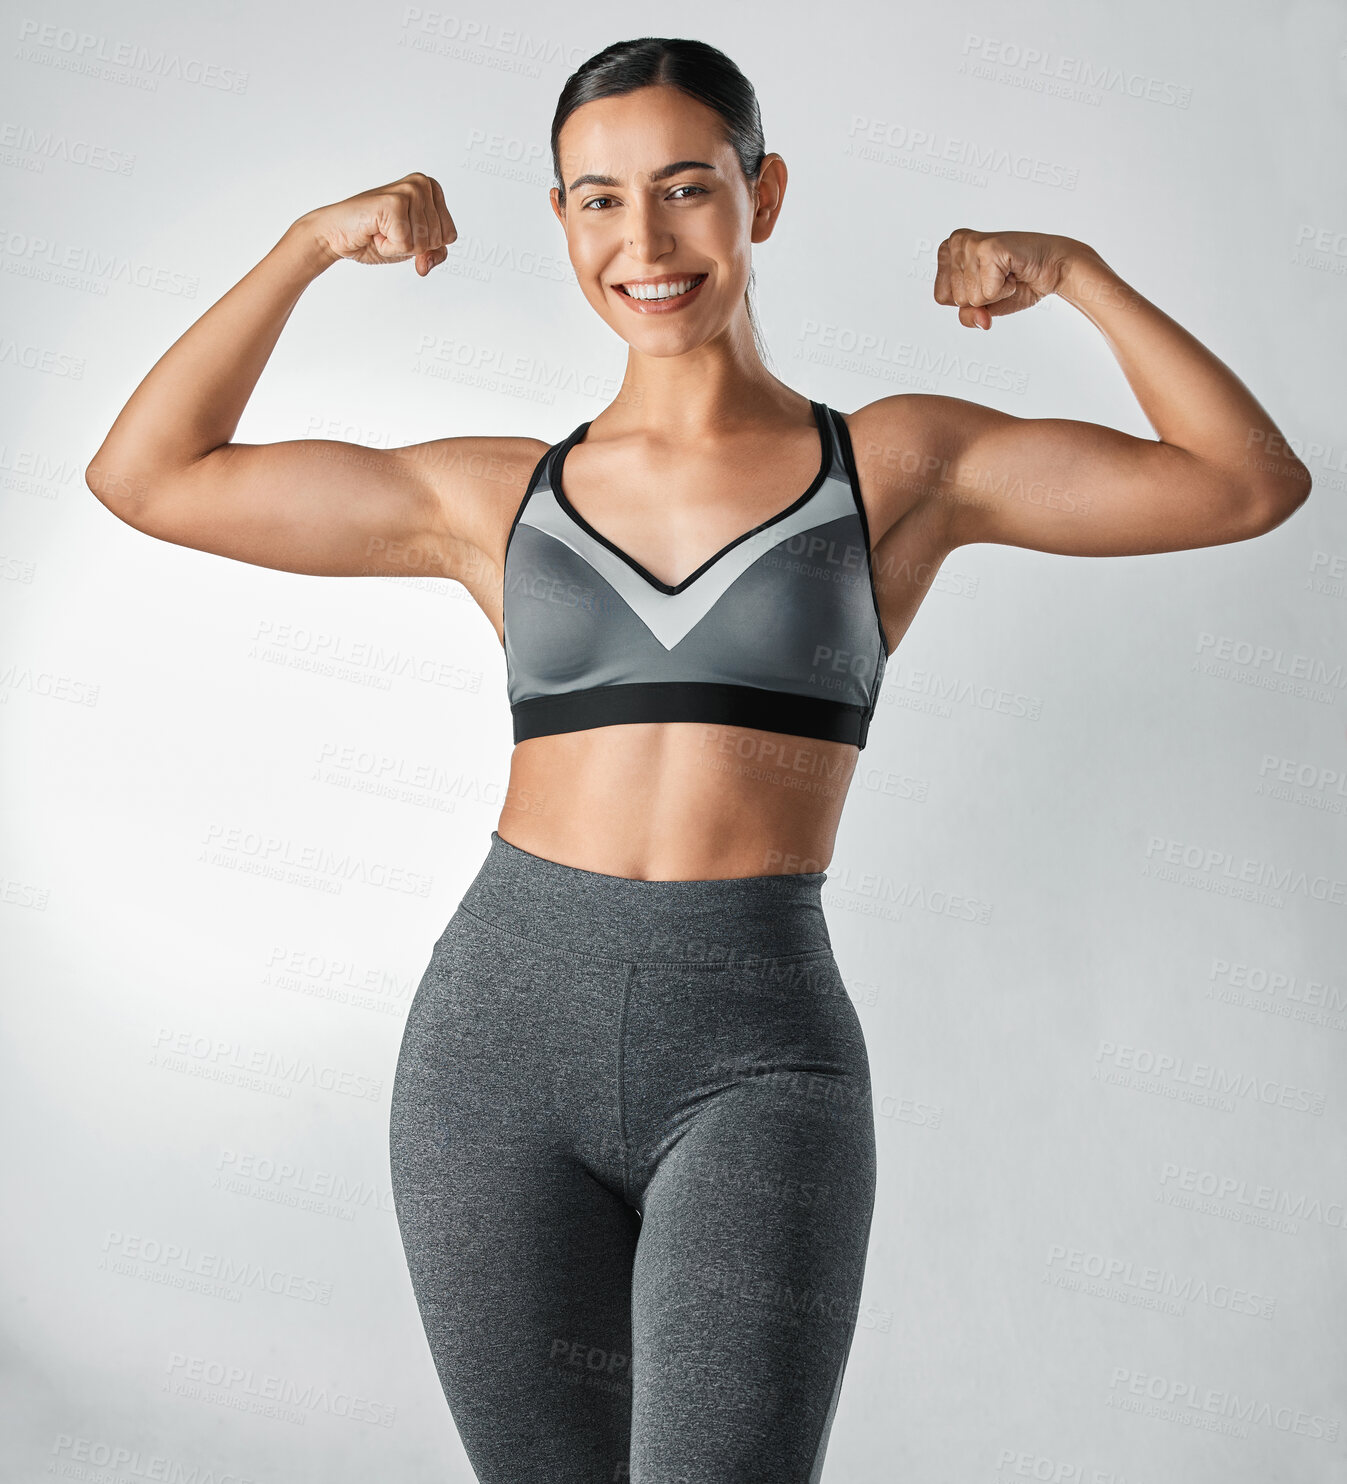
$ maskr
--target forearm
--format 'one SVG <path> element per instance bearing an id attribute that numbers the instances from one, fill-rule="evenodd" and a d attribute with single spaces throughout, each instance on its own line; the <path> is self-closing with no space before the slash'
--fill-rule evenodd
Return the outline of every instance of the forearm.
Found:
<path id="1" fill-rule="evenodd" d="M 1225 471 L 1249 489 L 1276 498 L 1302 496 L 1309 486 L 1309 474 L 1267 412 L 1236 375 L 1192 335 L 1120 278 L 1093 250 L 1082 244 L 1068 256 L 1056 293 L 1078 309 L 1101 331 L 1147 418 L 1162 442 L 1181 448 Z"/>
<path id="2" fill-rule="evenodd" d="M 88 483 L 101 496 L 128 496 L 146 491 L 158 475 L 177 471 L 230 440 L 286 322 L 304 289 L 338 257 L 314 238 L 302 216 L 291 226 L 265 257 L 186 331 L 153 366 L 122 409 L 90 465 Z"/>

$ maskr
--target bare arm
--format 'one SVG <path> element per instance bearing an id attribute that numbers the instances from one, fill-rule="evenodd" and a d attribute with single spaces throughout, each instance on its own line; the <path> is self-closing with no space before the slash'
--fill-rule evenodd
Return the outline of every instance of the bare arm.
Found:
<path id="1" fill-rule="evenodd" d="M 1157 436 L 1153 441 L 1093 423 L 1057 418 L 1025 419 L 952 397 L 896 395 L 862 410 L 895 466 L 906 460 L 914 476 L 889 482 L 895 515 L 921 501 L 942 506 L 949 545 L 993 542 L 1070 555 L 1127 555 L 1195 548 L 1251 538 L 1278 526 L 1308 495 L 1311 477 L 1271 418 L 1239 378 L 1191 334 L 1125 283 L 1091 248 L 1074 240 L 1026 233 L 983 235 L 962 230 L 943 243 L 935 291 L 938 302 L 958 305 L 962 324 L 989 329 L 993 318 L 1027 307 L 1054 291 L 1085 314 L 1104 336 Z"/>
<path id="2" fill-rule="evenodd" d="M 460 578 L 476 561 L 475 550 L 494 527 L 486 502 L 493 478 L 498 489 L 518 476 L 512 465 L 526 458 L 534 441 L 464 438 L 383 450 L 329 440 L 297 440 L 258 446 L 231 442 L 240 417 L 299 297 L 312 280 L 343 256 L 368 263 L 416 259 L 418 273 L 429 272 L 457 236 L 436 181 L 417 174 L 298 218 L 259 264 L 197 320 L 164 354 L 132 394 L 85 472 L 89 489 L 119 518 L 152 537 L 263 566 L 318 575 L 405 574 L 412 569 Z"/>

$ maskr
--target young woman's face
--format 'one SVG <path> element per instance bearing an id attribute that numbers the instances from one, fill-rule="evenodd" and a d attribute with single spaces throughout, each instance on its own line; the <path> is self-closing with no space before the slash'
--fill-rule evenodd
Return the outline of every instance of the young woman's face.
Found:
<path id="1" fill-rule="evenodd" d="M 660 356 L 679 354 L 718 335 L 741 313 L 751 262 L 751 244 L 769 237 L 784 195 L 785 167 L 779 155 L 768 155 L 758 182 L 749 182 L 724 134 L 723 120 L 711 109 L 673 87 L 655 86 L 581 105 L 563 125 L 559 141 L 561 171 L 567 192 L 564 212 L 555 186 L 550 193 L 553 206 L 565 229 L 570 260 L 587 300 L 621 337 L 644 353 Z M 663 301 L 639 300 L 623 286 L 642 292 L 641 279 L 693 287 L 687 292 Z"/>

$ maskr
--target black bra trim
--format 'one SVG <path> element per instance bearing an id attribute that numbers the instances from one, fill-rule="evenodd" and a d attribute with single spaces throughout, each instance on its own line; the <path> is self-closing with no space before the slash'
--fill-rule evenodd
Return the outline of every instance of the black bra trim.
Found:
<path id="1" fill-rule="evenodd" d="M 839 435 L 843 460 L 851 486 L 865 541 L 871 593 L 881 651 L 887 659 L 889 653 L 887 638 L 884 631 L 874 576 L 874 554 L 871 546 L 868 518 L 860 491 L 859 478 L 849 431 L 845 421 L 840 414 L 834 413 L 834 419 Z"/>
<path id="2" fill-rule="evenodd" d="M 525 491 L 513 518 L 507 537 L 503 560 L 508 557 L 510 546 L 515 530 L 548 462 L 553 450 L 550 446 L 538 460 L 533 470 Z"/>
<path id="3" fill-rule="evenodd" d="M 872 715 L 878 703 L 879 690 L 883 677 L 883 671 L 889 654 L 887 637 L 884 630 L 875 578 L 874 553 L 871 544 L 868 518 L 861 494 L 859 478 L 849 429 L 840 413 L 833 412 L 833 420 L 836 424 L 843 459 L 862 529 L 867 556 L 867 569 L 879 643 L 880 662 L 876 669 L 876 676 L 870 695 L 868 715 Z"/>
<path id="4" fill-rule="evenodd" d="M 553 450 L 548 479 L 556 502 L 575 523 L 635 571 L 650 585 L 666 595 L 677 595 L 686 589 L 742 542 L 785 519 L 799 509 L 816 494 L 827 478 L 834 460 L 834 443 L 829 428 L 824 405 L 810 399 L 821 447 L 819 468 L 807 489 L 784 509 L 770 516 L 751 529 L 733 539 L 677 584 L 665 583 L 591 525 L 571 504 L 564 492 L 562 481 L 564 462 L 571 448 L 585 436 L 591 422 L 583 423 Z"/>
<path id="5" fill-rule="evenodd" d="M 514 743 L 535 737 L 625 723 L 648 722 L 699 722 L 729 725 L 865 746 L 872 709 L 834 700 L 719 682 L 674 681 L 609 685 L 527 699 L 512 705 Z"/>

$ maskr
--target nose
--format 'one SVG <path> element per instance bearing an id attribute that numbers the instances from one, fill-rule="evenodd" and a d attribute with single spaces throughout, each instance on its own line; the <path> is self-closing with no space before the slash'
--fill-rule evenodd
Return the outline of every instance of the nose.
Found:
<path id="1" fill-rule="evenodd" d="M 659 257 L 668 254 L 676 246 L 675 237 L 659 204 L 638 200 L 628 208 L 627 221 L 626 247 L 634 262 L 655 264 Z"/>

